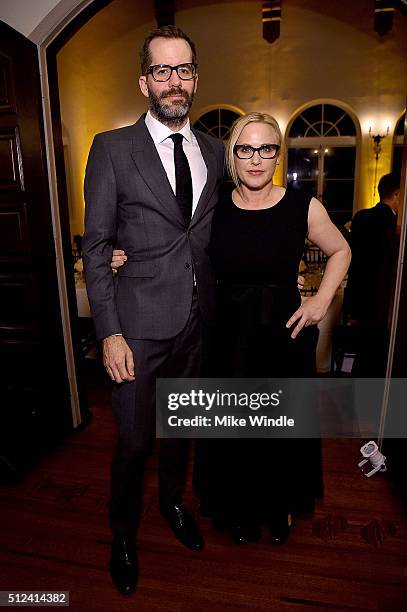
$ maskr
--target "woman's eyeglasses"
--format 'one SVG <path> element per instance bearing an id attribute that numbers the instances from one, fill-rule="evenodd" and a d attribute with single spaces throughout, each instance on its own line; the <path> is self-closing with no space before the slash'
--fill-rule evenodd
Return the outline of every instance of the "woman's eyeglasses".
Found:
<path id="1" fill-rule="evenodd" d="M 274 144 L 264 144 L 259 147 L 254 147 L 244 144 L 240 145 L 235 145 L 233 150 L 236 156 L 240 159 L 251 159 L 256 151 L 258 152 L 261 158 L 266 159 L 274 159 L 280 149 L 280 145 Z"/>

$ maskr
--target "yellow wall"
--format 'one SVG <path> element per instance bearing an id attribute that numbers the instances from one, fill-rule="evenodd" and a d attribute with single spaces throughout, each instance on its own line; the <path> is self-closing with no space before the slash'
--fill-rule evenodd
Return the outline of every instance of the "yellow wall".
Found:
<path id="1" fill-rule="evenodd" d="M 390 170 L 392 138 L 395 125 L 404 107 L 407 88 L 407 20 L 396 11 L 392 32 L 381 38 L 373 31 L 373 12 L 371 0 L 328 2 L 324 0 L 284 0 L 280 39 L 271 45 L 262 40 L 261 3 L 257 1 L 220 3 L 196 0 L 180 0 L 177 4 L 176 23 L 188 33 L 198 46 L 199 86 L 192 114 L 193 121 L 207 107 L 215 104 L 236 106 L 247 112 L 255 110 L 268 112 L 275 116 L 284 131 L 291 117 L 305 104 L 312 100 L 333 100 L 351 109 L 360 126 L 361 134 L 359 153 L 355 209 L 373 205 L 374 154 L 368 128 L 383 134 L 390 125 L 390 134 L 383 142 L 377 173 L 378 177 Z M 93 135 L 97 132 L 134 122 L 146 108 L 145 100 L 138 91 L 138 50 L 145 35 L 155 26 L 152 2 L 135 3 L 131 0 L 115 0 L 79 31 L 59 53 L 58 60 L 61 94 L 61 111 L 70 146 L 72 169 L 71 183 L 73 199 L 72 233 L 80 233 L 82 229 L 83 207 L 82 184 L 86 157 Z M 278 180 L 283 181 L 283 165 L 280 163 Z"/>
<path id="2" fill-rule="evenodd" d="M 141 113 L 145 111 L 145 100 L 138 88 L 139 66 L 138 52 L 142 41 L 155 25 L 153 9 L 147 2 L 135 11 L 133 0 L 115 0 L 83 27 L 60 51 L 57 58 L 61 113 L 64 130 L 64 138 L 69 150 L 70 163 L 69 190 L 72 196 L 71 207 L 71 234 L 82 234 L 84 205 L 83 194 L 83 182 L 87 157 L 94 135 L 99 132 L 112 129 L 135 122 Z"/>

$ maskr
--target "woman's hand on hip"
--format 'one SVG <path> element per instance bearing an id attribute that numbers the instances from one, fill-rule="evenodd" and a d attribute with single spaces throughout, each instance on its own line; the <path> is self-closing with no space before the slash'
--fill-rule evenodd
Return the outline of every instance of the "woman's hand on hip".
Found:
<path id="1" fill-rule="evenodd" d="M 113 274 L 116 274 L 119 267 L 121 267 L 127 261 L 127 257 L 125 253 L 125 251 L 116 249 L 113 250 L 113 251 L 111 263 L 110 264 L 112 271 Z"/>
<path id="2" fill-rule="evenodd" d="M 321 299 L 318 295 L 309 297 L 305 298 L 304 297 L 301 305 L 290 318 L 286 324 L 287 329 L 291 327 L 296 323 L 297 323 L 291 335 L 291 338 L 295 338 L 301 330 L 305 327 L 319 323 L 325 315 L 328 309 L 329 305 L 326 301 Z"/>

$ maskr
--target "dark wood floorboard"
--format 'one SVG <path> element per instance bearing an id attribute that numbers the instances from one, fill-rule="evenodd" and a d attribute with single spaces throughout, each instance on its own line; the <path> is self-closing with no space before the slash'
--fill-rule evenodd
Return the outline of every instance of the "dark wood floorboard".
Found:
<path id="1" fill-rule="evenodd" d="M 261 542 L 239 547 L 232 544 L 226 535 L 212 532 L 209 519 L 199 519 L 207 544 L 203 553 L 194 554 L 178 543 L 166 526 L 157 509 L 156 454 L 149 459 L 146 479 L 144 512 L 139 538 L 141 577 L 136 594 L 127 599 L 120 596 L 111 584 L 107 569 L 110 547 L 110 534 L 107 521 L 109 467 L 116 431 L 110 408 L 108 386 L 94 383 L 89 387 L 94 419 L 88 427 L 66 439 L 59 449 L 51 454 L 21 483 L 0 488 L 0 590 L 70 590 L 71 610 L 119 611 L 132 609 L 143 612 L 231 611 L 332 612 L 396 612 L 407 609 L 407 520 L 403 506 L 390 482 L 381 474 L 369 479 L 360 475 L 355 467 L 359 458 L 360 440 L 324 440 L 325 498 L 318 505 L 314 516 L 299 519 L 287 544 L 281 547 L 270 547 L 265 534 Z M 187 501 L 197 514 L 197 505 L 188 484 Z"/>

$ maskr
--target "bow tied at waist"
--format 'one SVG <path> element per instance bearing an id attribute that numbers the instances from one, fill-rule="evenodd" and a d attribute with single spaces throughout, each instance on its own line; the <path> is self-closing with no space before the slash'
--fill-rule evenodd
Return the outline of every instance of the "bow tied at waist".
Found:
<path id="1" fill-rule="evenodd" d="M 277 315 L 288 302 L 294 302 L 299 305 L 301 299 L 297 287 L 296 282 L 289 284 L 259 284 L 237 283 L 226 281 L 218 280 L 217 285 L 225 299 L 234 303 L 243 305 L 255 302 L 258 305 L 259 321 L 261 325 L 268 325 L 271 321 L 273 312 Z"/>

